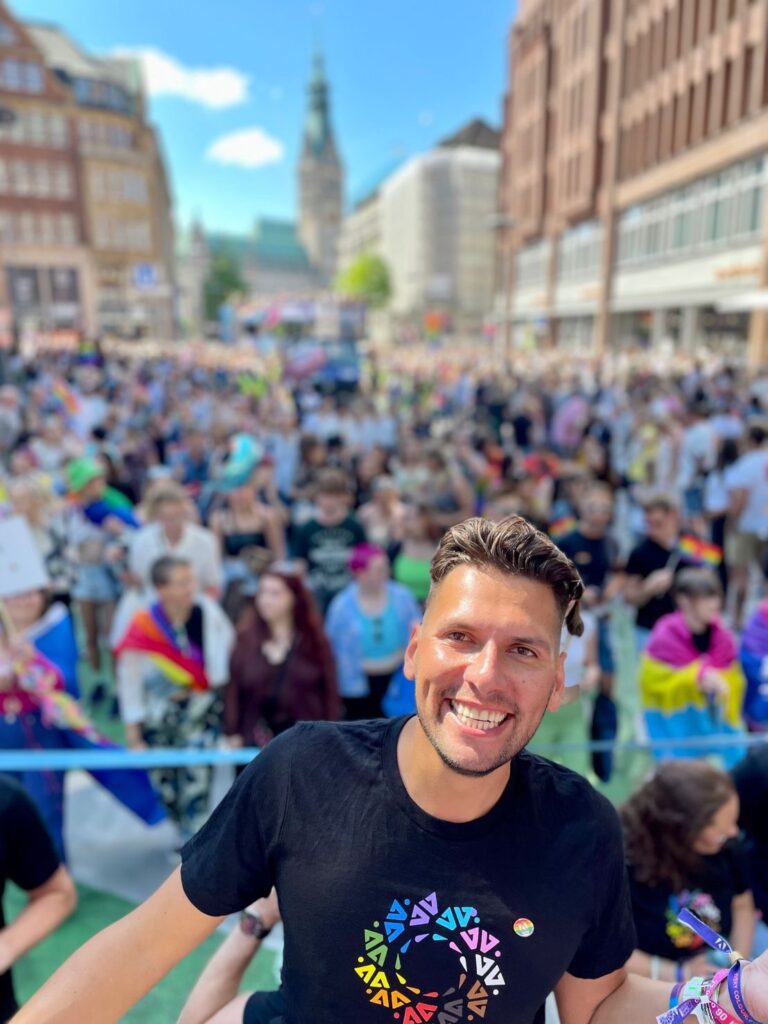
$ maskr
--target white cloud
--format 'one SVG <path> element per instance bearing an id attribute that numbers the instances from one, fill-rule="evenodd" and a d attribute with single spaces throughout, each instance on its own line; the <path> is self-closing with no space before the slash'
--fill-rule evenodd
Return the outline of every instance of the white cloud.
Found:
<path id="1" fill-rule="evenodd" d="M 218 163 L 252 169 L 281 161 L 284 154 L 284 145 L 257 126 L 232 132 L 212 141 L 206 152 L 206 158 Z"/>
<path id="2" fill-rule="evenodd" d="M 247 76 L 233 67 L 192 68 L 184 66 L 171 56 L 158 49 L 148 47 L 131 49 L 121 49 L 116 52 L 116 56 L 128 56 L 140 60 L 148 92 L 152 96 L 177 96 L 210 108 L 219 109 L 237 105 L 247 100 L 249 81 Z"/>

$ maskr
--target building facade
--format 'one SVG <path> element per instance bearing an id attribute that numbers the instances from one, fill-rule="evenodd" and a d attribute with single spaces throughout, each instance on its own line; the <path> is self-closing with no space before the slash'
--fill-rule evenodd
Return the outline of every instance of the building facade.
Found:
<path id="1" fill-rule="evenodd" d="M 46 64 L 71 94 L 86 237 L 92 256 L 96 301 L 90 318 L 97 332 L 133 336 L 173 337 L 176 332 L 175 260 L 171 197 L 158 137 L 147 119 L 139 66 L 132 60 L 94 57 L 84 52 L 63 31 L 51 25 L 30 23 L 29 30 L 44 55 Z"/>
<path id="2" fill-rule="evenodd" d="M 389 309 L 396 321 L 419 321 L 431 312 L 442 314 L 458 330 L 479 330 L 492 305 L 494 288 L 494 222 L 500 160 L 498 133 L 481 121 L 475 121 L 428 152 L 410 159 L 362 198 L 346 217 L 341 240 L 342 267 L 364 251 L 379 254 L 391 270 L 392 296 Z"/>
<path id="3" fill-rule="evenodd" d="M 4 5 L 0 5 L 0 332 L 8 345 L 12 334 L 31 330 L 92 328 L 95 295 L 77 147 L 77 122 L 69 90 L 46 64 L 45 55 L 26 26 L 18 21 Z"/>
<path id="4" fill-rule="evenodd" d="M 605 346 L 668 338 L 690 348 L 706 338 L 748 342 L 753 360 L 768 355 L 766 312 L 752 312 L 755 291 L 768 286 L 768 205 L 765 200 L 768 165 L 768 66 L 765 61 L 768 0 L 526 0 L 509 34 L 510 80 L 504 106 L 503 161 L 499 192 L 497 313 L 509 337 L 532 334 L 551 343 Z"/>

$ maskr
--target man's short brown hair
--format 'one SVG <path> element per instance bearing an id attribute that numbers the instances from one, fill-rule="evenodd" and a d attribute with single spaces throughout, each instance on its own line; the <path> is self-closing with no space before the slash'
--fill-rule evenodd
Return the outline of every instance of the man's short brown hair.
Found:
<path id="1" fill-rule="evenodd" d="M 571 561 L 549 538 L 521 516 L 511 516 L 497 523 L 481 518 L 470 518 L 453 527 L 444 535 L 432 560 L 430 571 L 432 586 L 436 587 L 453 569 L 463 565 L 493 570 L 506 575 L 522 577 L 548 586 L 552 591 L 561 615 L 569 632 L 580 637 L 584 628 L 578 609 L 584 588 L 579 572 Z"/>

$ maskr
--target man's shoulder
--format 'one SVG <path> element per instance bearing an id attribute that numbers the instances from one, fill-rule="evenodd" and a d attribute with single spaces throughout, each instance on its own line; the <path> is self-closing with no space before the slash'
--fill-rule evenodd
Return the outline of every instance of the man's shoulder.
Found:
<path id="1" fill-rule="evenodd" d="M 354 777 L 358 777 L 366 765 L 377 767 L 381 764 L 381 751 L 389 730 L 395 727 L 393 720 L 382 719 L 356 722 L 330 722 L 322 721 L 300 722 L 275 738 L 259 757 L 272 766 L 283 768 L 290 765 L 293 777 L 310 779 L 317 783 L 320 776 L 331 774 L 337 782 L 339 778 L 350 777 L 345 771 L 354 771 Z"/>
<path id="2" fill-rule="evenodd" d="M 566 820 L 575 819 L 583 822 L 585 827 L 598 822 L 601 826 L 610 823 L 616 824 L 618 820 L 615 808 L 584 776 L 543 756 L 524 750 L 518 756 L 516 764 L 521 786 L 527 789 L 539 811 L 546 814 L 561 824 Z"/>

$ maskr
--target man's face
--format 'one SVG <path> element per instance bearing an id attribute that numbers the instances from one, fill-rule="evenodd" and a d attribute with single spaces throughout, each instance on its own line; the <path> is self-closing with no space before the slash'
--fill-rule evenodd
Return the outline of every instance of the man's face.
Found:
<path id="1" fill-rule="evenodd" d="M 415 679 L 417 712 L 422 728 L 444 763 L 461 774 L 485 776 L 510 761 L 532 738 L 546 710 L 558 709 L 563 691 L 563 655 L 558 648 L 562 621 L 551 588 L 535 581 L 462 565 L 449 573 L 432 593 L 422 624 L 414 628 L 405 656 L 406 677 Z"/>
<path id="2" fill-rule="evenodd" d="M 667 539 L 668 535 L 676 529 L 677 523 L 677 516 L 675 512 L 660 508 L 650 508 L 645 515 L 645 521 L 647 536 L 654 541 L 662 541 Z"/>
<path id="3" fill-rule="evenodd" d="M 606 530 L 611 522 L 613 514 L 613 502 L 608 495 L 591 492 L 586 494 L 582 504 L 582 512 L 585 523 L 594 530 Z"/>
<path id="4" fill-rule="evenodd" d="M 158 595 L 163 605 L 179 610 L 187 609 L 191 612 L 194 605 L 197 587 L 193 568 L 189 566 L 178 566 L 171 571 L 167 584 L 157 588 Z"/>
<path id="5" fill-rule="evenodd" d="M 156 517 L 166 534 L 173 535 L 183 530 L 186 520 L 186 510 L 183 502 L 179 501 L 164 501 L 157 509 Z"/>

